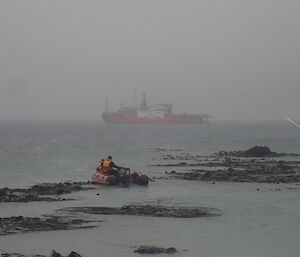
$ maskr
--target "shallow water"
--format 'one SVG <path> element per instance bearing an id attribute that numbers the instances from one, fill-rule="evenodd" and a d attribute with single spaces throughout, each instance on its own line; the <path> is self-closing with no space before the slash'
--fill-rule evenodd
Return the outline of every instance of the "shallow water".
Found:
<path id="1" fill-rule="evenodd" d="M 133 253 L 135 246 L 150 244 L 165 247 L 173 246 L 180 250 L 186 250 L 175 256 L 192 256 L 225 257 L 239 256 L 246 257 L 261 256 L 280 257 L 284 256 L 293 257 L 299 256 L 300 220 L 300 185 L 235 183 L 209 183 L 173 180 L 158 180 L 147 187 L 116 188 L 101 186 L 96 190 L 71 194 L 78 200 L 58 203 L 0 203 L 0 216 L 25 215 L 36 216 L 55 213 L 56 209 L 68 206 L 119 206 L 131 203 L 156 203 L 187 206 L 216 207 L 221 210 L 222 216 L 218 217 L 187 219 L 96 215 L 98 219 L 105 220 L 96 228 L 80 230 L 41 232 L 4 236 L 0 236 L 0 250 L 14 251 L 30 254 L 48 254 L 53 248 L 66 255 L 73 249 L 86 256 L 139 256 Z M 0 122 L 0 186 L 23 187 L 46 181 L 88 180 L 94 168 L 96 160 L 111 154 L 120 165 L 143 171 L 149 175 L 157 174 L 158 170 L 165 171 L 166 167 L 152 167 L 151 164 L 164 162 L 160 159 L 162 154 L 179 154 L 171 149 L 181 149 L 185 152 L 205 154 L 223 150 L 235 150 L 244 149 L 256 145 L 269 145 L 273 151 L 300 153 L 300 131 L 284 123 L 214 123 L 206 125 L 165 125 L 161 126 L 113 125 L 99 123 L 63 122 Z M 169 151 L 156 151 L 155 148 L 165 148 Z"/>

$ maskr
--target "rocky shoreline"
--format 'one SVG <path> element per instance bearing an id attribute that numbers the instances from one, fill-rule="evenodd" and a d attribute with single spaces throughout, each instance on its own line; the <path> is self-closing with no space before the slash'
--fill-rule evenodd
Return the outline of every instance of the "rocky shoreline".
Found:
<path id="1" fill-rule="evenodd" d="M 221 151 L 215 154 L 218 156 L 223 157 L 229 156 L 230 157 L 238 157 L 253 158 L 251 157 L 258 158 L 262 158 L 281 157 L 299 157 L 300 155 L 300 154 L 292 153 L 280 153 L 272 151 L 271 150 L 269 147 L 265 146 L 255 146 L 244 150 L 240 150 L 232 151 L 226 152 L 228 151 Z"/>
<path id="2" fill-rule="evenodd" d="M 83 213 L 88 214 L 117 215 L 147 216 L 158 217 L 183 218 L 193 218 L 213 216 L 217 216 L 221 215 L 221 211 L 214 208 L 192 207 L 177 207 L 173 206 L 151 205 L 127 205 L 120 207 L 66 207 L 56 211 L 64 214 L 59 216 L 51 215 L 45 215 L 42 217 L 32 217 L 16 216 L 0 218 L 0 235 L 40 231 L 63 230 L 68 230 L 97 227 L 101 221 L 97 219 L 84 217 L 85 218 L 72 218 L 73 214 Z"/>
<path id="3" fill-rule="evenodd" d="M 174 247 L 170 247 L 166 248 L 154 246 L 153 245 L 149 246 L 145 245 L 146 246 L 140 246 L 134 251 L 135 253 L 144 254 L 173 254 L 178 252 L 176 248 Z"/>
<path id="4" fill-rule="evenodd" d="M 219 181 L 226 182 L 244 182 L 267 183 L 300 183 L 300 160 L 287 160 L 278 157 L 296 157 L 300 155 L 296 154 L 277 153 L 272 151 L 267 147 L 263 146 L 263 147 L 256 146 L 244 151 L 234 151 L 228 152 L 222 151 L 213 155 L 205 156 L 186 154 L 174 156 L 168 155 L 163 157 L 164 160 L 181 160 L 177 163 L 161 164 L 154 165 L 160 167 L 185 168 L 186 170 L 181 170 L 177 171 L 173 169 L 165 172 L 167 177 L 188 180 L 211 182 Z M 188 170 L 189 168 L 194 168 L 190 170 Z"/>
<path id="5" fill-rule="evenodd" d="M 47 255 L 42 255 L 38 254 L 34 255 L 28 255 L 17 253 L 2 252 L 0 251 L 2 257 L 64 257 L 63 255 L 62 255 L 58 252 L 54 250 L 52 250 L 51 254 L 49 256 Z M 68 257 L 81 257 L 81 255 L 74 251 L 71 251 L 69 255 L 65 256 Z"/>
<path id="6" fill-rule="evenodd" d="M 0 236 L 5 235 L 19 233 L 31 232 L 40 231 L 63 230 L 69 230 L 87 228 L 92 228 L 97 226 L 99 224 L 95 224 L 96 221 L 94 219 L 93 221 L 85 219 L 76 219 L 64 216 L 50 216 L 45 217 L 30 217 L 16 216 L 10 217 L 0 218 Z"/>
<path id="7" fill-rule="evenodd" d="M 65 194 L 69 194 L 73 192 L 80 191 L 84 191 L 98 188 L 91 182 L 87 181 L 88 182 L 75 182 L 53 183 L 44 183 L 36 185 L 26 189 L 11 189 L 6 187 L 0 189 L 0 202 L 20 202 L 43 201 L 58 201 L 73 200 L 73 199 L 57 197 L 60 195 Z M 54 195 L 56 197 L 50 197 L 50 195 Z"/>
<path id="8" fill-rule="evenodd" d="M 143 254 L 152 254 L 150 255 L 157 254 L 171 254 L 178 253 L 177 249 L 174 247 L 170 247 L 166 248 L 162 247 L 158 247 L 153 245 L 148 246 L 146 245 L 145 245 L 137 247 L 134 251 L 134 253 Z M 34 255 L 28 255 L 17 253 L 0 251 L 1 255 L 1 257 L 82 257 L 80 254 L 74 251 L 71 251 L 69 255 L 65 256 L 54 250 L 53 249 L 50 255 L 42 255 L 38 254 Z"/>
<path id="9" fill-rule="evenodd" d="M 120 207 L 71 207 L 63 208 L 57 211 L 61 211 L 75 213 L 99 214 L 106 215 L 125 215 L 142 216 L 161 217 L 184 218 L 193 218 L 213 216 L 217 216 L 221 215 L 221 211 L 215 208 L 193 207 L 177 207 L 173 206 L 151 205 L 127 205 Z"/>

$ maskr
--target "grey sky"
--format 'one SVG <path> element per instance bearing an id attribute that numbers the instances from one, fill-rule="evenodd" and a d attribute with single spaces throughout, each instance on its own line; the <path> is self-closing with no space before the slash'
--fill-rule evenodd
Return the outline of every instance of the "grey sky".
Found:
<path id="1" fill-rule="evenodd" d="M 73 1 L 32 1 L 0 0 L 0 119 L 98 119 L 105 108 L 105 98 L 108 97 L 111 110 L 117 109 L 120 103 L 134 103 L 134 90 L 146 91 L 150 103 L 173 103 L 175 112 L 208 113 L 214 115 L 216 120 L 281 120 L 286 115 L 300 121 L 300 0 L 246 0 L 199 0 L 195 1 L 159 0 Z"/>

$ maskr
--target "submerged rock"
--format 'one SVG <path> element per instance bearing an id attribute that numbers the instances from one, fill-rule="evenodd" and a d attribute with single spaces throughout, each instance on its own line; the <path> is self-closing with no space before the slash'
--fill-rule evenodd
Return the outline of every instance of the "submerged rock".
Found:
<path id="1" fill-rule="evenodd" d="M 279 153 L 271 151 L 269 147 L 265 146 L 254 146 L 244 151 L 238 150 L 240 151 L 233 151 L 227 152 L 225 151 L 221 151 L 216 155 L 221 156 L 226 156 L 245 157 L 254 157 L 258 158 L 273 157 L 295 156 L 299 156 L 299 154 Z"/>
<path id="2" fill-rule="evenodd" d="M 11 253 L 5 252 L 1 252 L 1 256 L 4 257 L 65 257 L 56 251 L 54 250 L 53 250 L 50 256 L 44 255 L 28 255 L 17 253 Z M 67 257 L 81 257 L 81 255 L 76 252 L 72 251 Z"/>
<path id="3" fill-rule="evenodd" d="M 41 196 L 24 191 L 20 189 L 15 189 L 4 188 L 0 189 L 0 202 L 23 202 L 42 201 L 61 201 L 68 200 L 70 199 L 63 198 L 51 197 Z"/>
<path id="4" fill-rule="evenodd" d="M 66 257 L 81 257 L 81 255 L 74 251 L 73 251 Z"/>
<path id="5" fill-rule="evenodd" d="M 53 249 L 51 256 L 52 257 L 64 257 L 62 255 L 54 250 Z"/>
<path id="6" fill-rule="evenodd" d="M 223 151 L 214 156 L 207 156 L 207 158 L 200 159 L 196 156 L 189 155 L 190 162 L 183 162 L 167 164 L 161 164 L 156 166 L 177 167 L 183 171 L 164 171 L 168 178 L 175 178 L 189 180 L 212 182 L 218 181 L 233 182 L 245 182 L 268 183 L 295 183 L 300 182 L 300 160 L 295 158 L 287 160 L 279 159 L 279 157 L 292 156 L 298 156 L 300 155 L 273 152 L 266 146 L 256 146 L 244 151 L 239 151 L 227 152 Z M 187 167 L 193 167 L 193 169 L 187 170 Z"/>
<path id="7" fill-rule="evenodd" d="M 245 182 L 268 183 L 295 183 L 300 182 L 300 166 L 299 168 L 300 161 L 296 165 L 294 160 L 291 164 L 289 161 L 284 162 L 275 160 L 269 161 L 256 161 L 250 160 L 248 161 L 232 160 L 230 166 L 225 169 L 220 168 L 216 165 L 215 169 L 202 169 L 194 170 L 190 172 L 165 172 L 169 177 L 187 180 L 202 181 L 210 182 L 213 181 L 236 182 Z"/>
<path id="8" fill-rule="evenodd" d="M 177 252 L 177 249 L 173 247 L 165 248 L 161 247 L 157 247 L 152 245 L 153 246 L 140 246 L 134 251 L 135 253 L 144 254 L 161 254 L 163 253 L 168 254 L 172 254 Z"/>
<path id="9" fill-rule="evenodd" d="M 58 201 L 71 200 L 73 199 L 60 198 L 56 196 L 71 193 L 77 191 L 83 191 L 91 189 L 95 189 L 96 187 L 95 185 L 91 185 L 91 182 L 75 182 L 53 183 L 44 183 L 36 185 L 26 189 L 20 189 L 0 188 L 0 202 L 20 202 L 43 201 Z M 51 197 L 48 195 L 54 195 L 57 197 Z"/>
<path id="10" fill-rule="evenodd" d="M 5 257 L 28 257 L 24 255 L 19 253 L 9 253 L 5 252 L 0 254 L 2 255 L 0 256 Z"/>
<path id="11" fill-rule="evenodd" d="M 126 205 L 122 207 L 69 207 L 61 209 L 58 211 L 78 212 L 92 214 L 115 215 L 129 215 L 144 216 L 163 217 L 186 218 L 191 218 L 212 216 L 221 214 L 220 210 L 214 208 L 194 207 L 176 207 L 172 206 L 152 205 Z"/>
<path id="12" fill-rule="evenodd" d="M 95 227 L 98 225 L 83 225 L 94 221 L 92 221 L 81 219 L 74 219 L 66 217 L 54 216 L 40 218 L 38 217 L 32 217 L 14 216 L 12 217 L 0 218 L 0 235 L 4 235 L 16 233 L 28 232 L 39 231 L 62 230 L 69 230 L 73 229 L 88 228 Z"/>

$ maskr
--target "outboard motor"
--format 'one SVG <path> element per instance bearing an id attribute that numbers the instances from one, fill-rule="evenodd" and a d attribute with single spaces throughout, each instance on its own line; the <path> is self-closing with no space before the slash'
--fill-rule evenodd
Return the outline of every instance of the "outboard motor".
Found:
<path id="1" fill-rule="evenodd" d="M 133 183 L 139 185 L 144 185 L 144 186 L 148 185 L 149 181 L 149 177 L 144 174 L 140 172 L 135 172 L 131 175 Z"/>

